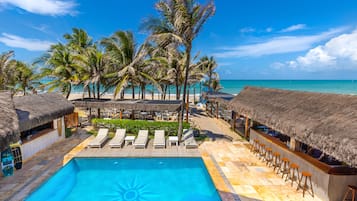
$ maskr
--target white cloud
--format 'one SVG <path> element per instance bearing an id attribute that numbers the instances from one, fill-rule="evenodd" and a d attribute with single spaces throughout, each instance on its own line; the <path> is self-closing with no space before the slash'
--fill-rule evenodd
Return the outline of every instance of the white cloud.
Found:
<path id="1" fill-rule="evenodd" d="M 36 30 L 41 32 L 46 33 L 48 32 L 48 26 L 44 24 L 42 24 L 38 26 L 33 25 L 29 25 L 30 27 Z"/>
<path id="2" fill-rule="evenodd" d="M 304 24 L 295 24 L 297 25 L 293 25 L 281 30 L 281 32 L 290 32 L 299 30 L 307 28 L 306 27 L 306 25 Z"/>
<path id="3" fill-rule="evenodd" d="M 243 45 L 234 47 L 226 48 L 220 48 L 223 50 L 213 55 L 219 58 L 240 57 L 254 57 L 266 55 L 289 53 L 303 51 L 307 50 L 313 47 L 314 44 L 327 40 L 334 36 L 343 32 L 347 28 L 337 28 L 339 29 L 334 29 L 320 34 L 303 36 L 287 36 L 275 37 L 266 41 L 259 43 L 247 45 Z"/>
<path id="4" fill-rule="evenodd" d="M 245 28 L 241 28 L 240 31 L 242 33 L 248 33 L 253 32 L 256 30 L 254 28 L 248 27 L 243 27 Z"/>
<path id="5" fill-rule="evenodd" d="M 72 0 L 68 1 L 60 0 L 0 0 L 0 6 L 4 7 L 11 6 L 17 7 L 22 9 L 28 12 L 37 14 L 46 15 L 56 16 L 63 15 L 75 15 L 76 13 L 77 12 L 73 9 L 75 8 L 77 4 L 73 1 Z"/>
<path id="6" fill-rule="evenodd" d="M 0 38 L 0 42 L 1 42 L 10 47 L 21 48 L 26 49 L 30 51 L 44 51 L 48 49 L 53 43 L 54 42 L 46 41 L 41 41 L 43 40 L 25 38 L 18 36 L 10 34 L 4 33 L 2 33 L 2 35 Z"/>
<path id="7" fill-rule="evenodd" d="M 280 69 L 284 67 L 285 65 L 285 64 L 280 62 L 276 62 L 270 65 L 273 69 Z"/>
<path id="8" fill-rule="evenodd" d="M 337 69 L 352 68 L 350 67 L 357 68 L 357 29 L 352 32 L 348 34 L 342 34 L 331 39 L 324 44 L 311 49 L 303 56 L 299 56 L 294 60 L 286 62 L 286 65 L 291 68 L 297 68 L 309 71 L 313 71 L 321 69 L 332 68 Z"/>

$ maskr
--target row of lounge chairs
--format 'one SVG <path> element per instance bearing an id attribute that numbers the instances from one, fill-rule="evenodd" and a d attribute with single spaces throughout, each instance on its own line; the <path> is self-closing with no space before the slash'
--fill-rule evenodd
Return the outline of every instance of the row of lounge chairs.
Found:
<path id="1" fill-rule="evenodd" d="M 88 147 L 95 148 L 101 148 L 108 139 L 108 135 L 109 129 L 105 128 L 100 128 L 97 135 L 88 145 Z M 112 148 L 121 148 L 123 145 L 127 136 L 126 135 L 126 129 L 116 129 L 115 135 L 110 141 L 108 145 Z M 132 141 L 133 146 L 136 148 L 145 148 L 149 139 L 148 138 L 148 130 L 139 130 L 138 136 L 131 139 L 126 139 Z M 184 129 L 183 132 L 182 141 L 183 145 L 187 148 L 197 148 L 198 145 L 194 138 L 193 131 L 192 129 Z M 156 148 L 165 148 L 166 144 L 165 131 L 163 130 L 155 130 L 154 136 L 153 147 Z"/>

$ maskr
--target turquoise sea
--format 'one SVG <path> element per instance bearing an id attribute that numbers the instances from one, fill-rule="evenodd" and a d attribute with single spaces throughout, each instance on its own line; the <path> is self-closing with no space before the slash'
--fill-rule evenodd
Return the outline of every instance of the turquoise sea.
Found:
<path id="1" fill-rule="evenodd" d="M 308 91 L 313 92 L 332 93 L 345 94 L 352 94 L 357 95 L 357 80 L 221 80 L 221 84 L 223 88 L 221 91 L 226 93 L 237 94 L 246 86 L 251 86 L 282 89 L 291 90 Z M 195 92 L 197 94 L 207 90 L 203 85 L 197 84 L 190 87 L 190 92 L 191 94 Z M 83 89 L 82 86 L 73 86 L 73 93 L 82 93 Z M 152 86 L 146 86 L 147 94 L 151 93 Z M 170 91 L 171 94 L 175 93 L 175 88 L 171 86 Z M 108 93 L 112 93 L 114 91 L 109 89 Z M 131 93 L 131 90 L 126 90 L 126 93 Z M 140 90 L 137 88 L 134 93 L 136 93 Z M 158 91 L 154 89 L 154 94 Z"/>
<path id="2" fill-rule="evenodd" d="M 294 90 L 316 92 L 329 93 L 348 94 L 352 94 L 357 95 L 357 81 L 353 80 L 222 80 L 221 84 L 223 87 L 222 91 L 228 93 L 234 94 L 238 94 L 245 86 L 253 86 L 269 88 L 274 88 L 290 90 Z"/>

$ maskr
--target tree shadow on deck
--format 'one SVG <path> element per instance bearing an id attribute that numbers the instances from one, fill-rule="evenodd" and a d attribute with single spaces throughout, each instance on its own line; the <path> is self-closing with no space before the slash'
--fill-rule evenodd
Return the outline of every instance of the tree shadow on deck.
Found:
<path id="1" fill-rule="evenodd" d="M 224 140 L 230 142 L 234 141 L 232 140 L 234 139 L 230 136 L 229 136 L 222 134 L 218 133 L 214 133 L 208 130 L 201 130 L 201 135 L 204 135 L 208 137 L 211 141 Z"/>

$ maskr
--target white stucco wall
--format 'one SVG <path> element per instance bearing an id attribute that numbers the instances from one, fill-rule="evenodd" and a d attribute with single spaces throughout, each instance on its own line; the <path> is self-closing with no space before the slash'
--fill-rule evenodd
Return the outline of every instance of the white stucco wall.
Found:
<path id="1" fill-rule="evenodd" d="M 54 130 L 51 131 L 35 139 L 21 145 L 22 156 L 22 160 L 25 161 L 38 152 L 46 148 L 56 142 L 65 138 L 65 134 L 64 117 L 63 117 L 61 118 L 60 118 L 62 122 L 62 134 L 60 137 L 58 134 L 58 129 L 57 120 L 53 120 L 54 126 Z"/>

